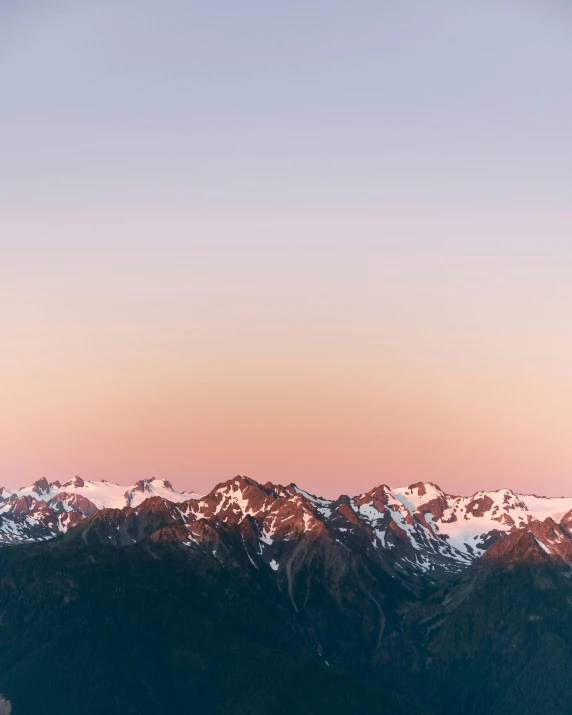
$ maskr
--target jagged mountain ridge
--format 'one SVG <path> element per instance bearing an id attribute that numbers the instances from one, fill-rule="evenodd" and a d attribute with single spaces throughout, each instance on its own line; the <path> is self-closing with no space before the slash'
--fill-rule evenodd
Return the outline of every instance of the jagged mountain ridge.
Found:
<path id="1" fill-rule="evenodd" d="M 44 477 L 30 486 L 14 490 L 0 488 L 0 543 L 19 543 L 49 540 L 73 527 L 86 518 L 103 509 L 133 507 L 143 502 L 147 497 L 156 496 L 166 498 L 172 502 L 184 501 L 197 495 L 193 492 L 177 492 L 167 480 L 156 479 L 139 481 L 130 487 L 125 487 L 105 481 L 98 482 L 84 480 L 78 475 L 62 484 L 58 481 L 48 482 Z"/>
<path id="2" fill-rule="evenodd" d="M 82 530 L 83 538 L 95 538 L 95 528 L 105 534 L 109 544 L 127 545 L 151 536 L 158 529 L 168 529 L 160 538 L 177 539 L 188 546 L 219 537 L 221 525 L 239 535 L 246 555 L 253 563 L 262 562 L 277 572 L 289 559 L 300 537 L 323 537 L 376 563 L 392 575 L 440 577 L 461 572 L 501 537 L 520 529 L 528 529 L 548 553 L 557 555 L 563 562 L 572 564 L 572 547 L 569 543 L 568 528 L 572 523 L 572 498 L 548 498 L 517 494 L 507 489 L 494 492 L 479 492 L 469 497 L 449 496 L 433 483 L 417 483 L 400 489 L 382 485 L 355 497 L 341 496 L 335 501 L 317 497 L 292 484 L 286 486 L 258 483 L 254 480 L 240 476 L 219 485 L 203 497 L 193 492 L 178 492 L 165 480 L 140 481 L 128 488 L 106 482 L 89 482 L 77 477 L 63 484 L 42 479 L 27 488 L 11 491 L 2 488 L 0 495 L 0 542 L 15 543 L 49 540 L 86 520 L 91 520 L 86 529 Z M 148 498 L 172 506 L 164 509 L 167 516 L 150 531 L 147 527 L 141 532 L 139 513 Z M 150 511 L 162 511 L 156 504 Z"/>

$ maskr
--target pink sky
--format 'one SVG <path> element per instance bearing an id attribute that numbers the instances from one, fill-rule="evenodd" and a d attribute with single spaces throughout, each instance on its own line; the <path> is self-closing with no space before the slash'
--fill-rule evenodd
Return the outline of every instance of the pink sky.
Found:
<path id="1" fill-rule="evenodd" d="M 327 496 L 362 491 L 382 482 L 395 485 L 429 479 L 458 494 L 503 487 L 547 494 L 572 494 L 572 267 L 570 173 L 572 164 L 570 8 L 558 0 L 517 2 L 439 0 L 328 2 L 313 0 L 190 3 L 185 0 L 38 3 L 0 3 L 0 484 L 17 487 L 41 477 L 107 479 L 126 484 L 156 475 L 201 492 L 240 472 L 262 481 L 295 482 Z"/>
<path id="2" fill-rule="evenodd" d="M 551 494 L 572 493 L 569 483 L 572 457 L 568 428 L 572 397 L 572 335 L 568 329 L 570 296 L 567 265 L 551 257 L 417 255 L 371 251 L 363 257 L 310 245 L 302 261 L 286 251 L 237 253 L 190 249 L 184 242 L 143 250 L 131 242 L 80 247 L 52 240 L 27 252 L 24 239 L 3 264 L 0 298 L 4 307 L 0 381 L 3 406 L 0 416 L 1 482 L 16 487 L 42 476 L 63 479 L 73 473 L 127 484 L 139 478 L 165 477 L 182 487 L 205 491 L 240 472 L 262 481 L 296 482 L 325 495 L 356 493 L 382 482 L 398 484 L 430 479 L 453 493 L 505 487 Z M 141 238 L 156 229 L 150 217 L 120 223 Z M 228 223 L 266 232 L 264 221 L 236 215 Z M 310 224 L 321 232 L 351 229 L 329 218 Z M 226 224 L 203 217 L 198 226 L 215 238 Z M 195 218 L 180 215 L 171 232 L 193 229 Z M 25 239 L 31 225 L 14 223 L 12 231 Z M 75 221 L 61 220 L 60 240 Z M 113 232 L 110 218 L 99 229 Z M 99 218 L 87 222 L 97 234 Z M 285 234 L 296 230 L 285 221 Z"/>

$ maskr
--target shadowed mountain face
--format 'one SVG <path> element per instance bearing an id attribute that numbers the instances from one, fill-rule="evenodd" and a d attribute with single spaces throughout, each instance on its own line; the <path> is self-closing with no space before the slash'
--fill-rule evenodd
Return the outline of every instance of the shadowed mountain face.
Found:
<path id="1" fill-rule="evenodd" d="M 137 501 L 131 497 L 123 508 L 93 508 L 56 539 L 0 548 L 0 691 L 14 704 L 13 712 L 94 713 L 194 712 L 199 713 L 435 713 L 567 713 L 572 711 L 572 689 L 566 682 L 572 658 L 571 512 L 561 513 L 568 501 L 516 496 L 504 491 L 465 499 L 444 495 L 436 486 L 420 484 L 398 490 L 383 486 L 361 495 L 330 501 L 313 496 L 293 485 L 284 487 L 237 477 L 202 497 L 168 499 L 161 495 Z M 54 495 L 51 485 L 40 485 L 40 497 L 81 504 L 86 513 L 83 493 L 71 493 L 69 484 Z M 34 506 L 26 493 L 10 499 L 8 515 L 27 517 Z M 444 530 L 462 520 L 462 529 Z"/>
<path id="2" fill-rule="evenodd" d="M 258 713 L 321 712 L 348 713 L 397 713 L 409 711 L 398 696 L 379 697 L 378 689 L 326 664 L 312 653 L 291 609 L 264 575 L 220 562 L 210 554 L 194 553 L 160 544 L 138 545 L 129 548 L 103 547 L 59 548 L 40 546 L 7 547 L 0 555 L 0 686 L 13 705 L 14 713 L 82 714 L 111 713 Z"/>
<path id="3" fill-rule="evenodd" d="M 468 570 L 461 580 L 440 593 L 439 606 L 432 618 L 417 626 L 416 635 L 426 658 L 426 672 L 432 681 L 446 685 L 425 701 L 429 709 L 439 713 L 464 713 L 476 715 L 483 712 L 504 713 L 518 712 L 526 715 L 563 714 L 572 712 L 572 687 L 569 676 L 572 659 L 572 587 L 570 567 L 557 552 L 549 553 L 534 532 L 545 532 L 550 525 L 537 522 L 531 530 L 520 530 L 499 541 L 489 549 L 481 561 Z M 566 533 L 566 550 L 570 549 L 570 535 Z"/>

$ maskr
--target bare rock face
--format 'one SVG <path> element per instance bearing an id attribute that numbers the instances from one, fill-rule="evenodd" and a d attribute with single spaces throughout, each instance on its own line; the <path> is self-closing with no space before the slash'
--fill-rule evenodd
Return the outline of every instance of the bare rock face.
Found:
<path id="1" fill-rule="evenodd" d="M 468 514 L 474 517 L 482 517 L 487 512 L 491 510 L 494 504 L 493 500 L 488 495 L 484 495 L 467 503 L 465 518 L 468 518 Z"/>
<path id="2" fill-rule="evenodd" d="M 409 490 L 413 491 L 417 491 L 418 496 L 421 497 L 426 496 L 427 492 L 425 485 L 423 482 L 418 482 L 409 486 Z"/>
<path id="3" fill-rule="evenodd" d="M 34 483 L 32 487 L 32 491 L 39 495 L 47 494 L 49 491 L 49 484 L 46 478 L 42 478 Z"/>
<path id="4" fill-rule="evenodd" d="M 560 522 L 561 525 L 565 528 L 571 533 L 572 533 L 572 509 L 566 513 L 562 518 Z"/>
<path id="5" fill-rule="evenodd" d="M 519 530 L 499 540 L 488 549 L 483 558 L 483 562 L 489 565 L 493 565 L 505 569 L 511 569 L 518 565 L 525 564 L 542 564 L 550 562 L 550 558 L 542 547 L 535 538 L 532 533 L 527 530 Z"/>
<path id="6" fill-rule="evenodd" d="M 60 492 L 47 502 L 48 506 L 53 508 L 57 511 L 66 511 L 68 506 L 70 510 L 78 513 L 85 517 L 89 517 L 90 516 L 98 511 L 97 507 L 88 499 L 80 494 L 76 494 L 64 492 Z"/>
<path id="7" fill-rule="evenodd" d="M 83 479 L 78 475 L 77 475 L 71 480 L 62 486 L 67 487 L 81 488 L 85 486 L 85 483 Z"/>
<path id="8" fill-rule="evenodd" d="M 37 500 L 30 496 L 22 496 L 11 501 L 8 513 L 16 515 L 19 515 L 28 513 L 39 507 L 40 503 Z"/>
<path id="9" fill-rule="evenodd" d="M 140 480 L 135 483 L 135 484 L 131 489 L 130 491 L 135 492 L 151 492 L 151 488 L 148 481 L 144 480 Z"/>
<path id="10" fill-rule="evenodd" d="M 151 497 L 136 508 L 126 507 L 122 509 L 105 509 L 96 511 L 93 515 L 86 519 L 82 520 L 77 529 L 70 531 L 65 538 L 68 543 L 80 541 L 88 545 L 101 544 L 112 546 L 129 546 L 149 538 L 156 532 L 166 527 L 183 523 L 183 518 L 177 506 L 158 497 Z"/>
<path id="11" fill-rule="evenodd" d="M 503 538 L 498 540 L 488 548 L 483 558 L 483 562 L 510 569 L 523 564 L 546 564 L 550 563 L 557 566 L 569 576 L 572 571 L 572 535 L 568 528 L 563 523 L 558 523 L 550 517 L 542 521 L 534 519 L 528 524 L 527 528 L 518 529 Z"/>

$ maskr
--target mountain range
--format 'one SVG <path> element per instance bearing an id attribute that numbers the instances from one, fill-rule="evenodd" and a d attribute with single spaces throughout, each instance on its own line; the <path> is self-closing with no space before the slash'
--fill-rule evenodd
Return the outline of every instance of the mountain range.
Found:
<path id="1" fill-rule="evenodd" d="M 164 503 L 178 504 L 171 515 L 172 523 L 179 523 L 187 533 L 189 546 L 198 539 L 205 520 L 215 528 L 220 523 L 233 526 L 250 537 L 243 547 L 250 558 L 259 558 L 276 571 L 281 567 L 277 557 L 286 547 L 285 543 L 303 535 L 317 534 L 334 539 L 352 549 L 359 548 L 393 574 L 425 576 L 431 580 L 460 572 L 484 554 L 488 547 L 502 537 L 521 529 L 529 530 L 548 553 L 566 558 L 565 533 L 562 529 L 572 523 L 572 497 L 552 498 L 521 494 L 505 489 L 463 497 L 446 494 L 436 484 L 418 482 L 407 487 L 393 488 L 383 485 L 353 497 L 343 495 L 334 501 L 315 496 L 293 484 L 287 486 L 263 484 L 242 476 L 217 486 L 204 497 L 192 491 L 176 491 L 168 480 L 140 480 L 128 488 L 105 481 L 87 481 L 77 476 L 63 483 L 40 479 L 30 486 L 14 490 L 0 488 L 0 543 L 26 543 L 50 540 L 89 518 L 96 522 L 115 514 L 112 510 L 131 509 L 125 513 L 136 517 L 138 508 L 148 499 L 159 499 Z M 114 543 L 123 544 L 118 533 L 110 536 Z"/>
<path id="2" fill-rule="evenodd" d="M 432 482 L 397 488 L 381 485 L 365 493 L 328 500 L 293 485 L 281 486 L 240 476 L 216 486 L 208 495 L 177 491 L 165 480 L 139 481 L 130 488 L 75 478 L 64 483 L 41 480 L 26 488 L 0 492 L 0 691 L 17 713 L 259 713 L 480 713 L 571 713 L 572 687 L 567 681 L 572 655 L 572 498 L 548 498 L 502 490 L 465 497 L 448 495 Z"/>

